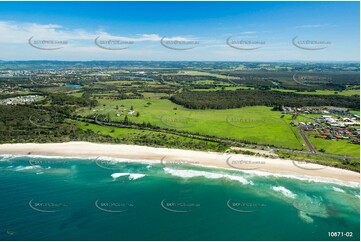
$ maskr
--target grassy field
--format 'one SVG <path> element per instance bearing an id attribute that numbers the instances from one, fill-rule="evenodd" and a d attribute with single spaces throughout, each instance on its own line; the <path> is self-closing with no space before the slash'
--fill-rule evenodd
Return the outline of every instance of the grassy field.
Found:
<path id="1" fill-rule="evenodd" d="M 168 128 L 224 138 L 228 138 L 261 144 L 294 149 L 303 149 L 303 141 L 298 134 L 281 116 L 280 112 L 271 111 L 271 107 L 252 107 L 224 110 L 191 110 L 175 104 L 168 100 L 162 99 L 136 99 L 118 100 L 98 99 L 100 105 L 94 109 L 84 108 L 78 110 L 77 113 L 84 116 L 98 114 L 109 115 L 111 120 L 124 120 L 126 114 L 132 122 L 138 123 L 149 122 L 160 127 Z M 128 113 L 132 105 L 135 113 L 131 114 Z M 140 117 L 136 117 L 138 111 Z"/>
<path id="2" fill-rule="evenodd" d="M 311 135 L 307 135 L 307 136 L 309 140 L 313 145 L 317 151 L 324 148 L 325 152 L 323 153 L 342 155 L 359 158 L 360 156 L 360 145 L 351 143 L 347 140 L 332 140 L 319 138 L 315 138 L 314 135 L 309 134 Z"/>
<path id="3" fill-rule="evenodd" d="M 317 90 L 314 92 L 297 92 L 296 90 L 278 89 L 274 89 L 276 88 L 272 89 L 272 90 L 284 92 L 294 92 L 300 94 L 317 95 L 333 95 L 337 96 L 338 95 L 345 96 L 360 95 L 360 91 L 358 90 L 348 90 L 340 91 L 336 92 L 332 90 Z"/>
<path id="4" fill-rule="evenodd" d="M 124 128 L 117 128 L 109 127 L 77 121 L 69 121 L 74 124 L 85 132 L 89 132 L 89 131 L 105 136 L 109 136 L 117 140 L 122 143 L 131 144 L 143 145 L 147 145 L 159 147 L 176 148 L 197 150 L 214 151 L 224 152 L 228 147 L 214 142 L 207 141 L 170 134 L 145 130 L 132 129 Z"/>
<path id="5" fill-rule="evenodd" d="M 182 71 L 175 74 L 167 74 L 170 75 L 182 75 L 199 76 L 207 76 L 219 78 L 224 79 L 239 79 L 236 77 L 228 76 L 219 74 L 215 74 L 207 72 L 197 71 Z"/>

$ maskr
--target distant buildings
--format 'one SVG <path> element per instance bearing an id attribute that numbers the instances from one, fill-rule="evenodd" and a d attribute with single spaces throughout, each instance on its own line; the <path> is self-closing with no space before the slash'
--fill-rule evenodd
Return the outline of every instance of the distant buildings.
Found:
<path id="1" fill-rule="evenodd" d="M 37 101 L 37 99 L 41 96 L 35 95 L 29 95 L 25 96 L 21 96 L 0 100 L 0 104 L 3 105 L 9 105 L 26 104 L 31 103 Z"/>
<path id="2" fill-rule="evenodd" d="M 305 131 L 314 132 L 315 136 L 319 138 L 335 140 L 342 139 L 347 139 L 354 143 L 360 143 L 360 117 L 358 114 L 354 114 L 350 113 L 347 109 L 342 108 L 338 108 L 330 107 L 332 108 L 313 107 L 306 107 L 294 109 L 290 107 L 284 107 L 282 111 L 283 114 L 290 114 L 294 117 L 300 116 L 306 119 L 309 119 L 309 122 L 303 121 L 297 122 L 294 120 L 290 123 L 294 126 L 300 126 Z M 320 117 L 314 117 L 317 115 L 309 115 L 311 114 L 320 114 Z"/>

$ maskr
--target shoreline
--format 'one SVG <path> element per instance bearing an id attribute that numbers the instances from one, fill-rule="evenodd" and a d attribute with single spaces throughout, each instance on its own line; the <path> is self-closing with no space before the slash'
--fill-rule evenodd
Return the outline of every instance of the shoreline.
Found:
<path id="1" fill-rule="evenodd" d="M 102 144 L 86 142 L 68 142 L 66 143 L 43 143 L 45 144 L 36 143 L 0 144 L 0 155 L 39 156 L 71 158 L 81 158 L 102 157 L 120 159 L 128 159 L 136 161 L 150 161 L 168 163 L 166 162 L 188 165 L 192 165 L 216 168 L 229 169 L 242 171 L 247 173 L 258 172 L 265 172 L 275 176 L 287 176 L 292 177 L 296 176 L 321 179 L 330 181 L 335 180 L 357 183 L 360 184 L 360 173 L 343 169 L 331 167 L 327 167 L 316 164 L 277 158 L 269 158 L 245 155 L 241 154 L 232 154 L 212 152 L 186 150 L 165 148 L 157 148 L 145 146 L 117 144 Z"/>

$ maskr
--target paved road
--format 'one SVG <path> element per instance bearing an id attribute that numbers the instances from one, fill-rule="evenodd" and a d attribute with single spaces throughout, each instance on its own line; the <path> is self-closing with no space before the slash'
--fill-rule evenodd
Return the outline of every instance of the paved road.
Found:
<path id="1" fill-rule="evenodd" d="M 71 116 L 56 112 L 57 114 L 62 115 L 67 118 L 79 121 L 94 123 L 100 125 L 112 127 L 125 128 L 129 128 L 162 132 L 181 136 L 186 137 L 195 138 L 208 141 L 212 141 L 222 143 L 227 145 L 231 145 L 244 147 L 244 146 L 252 148 L 267 150 L 301 154 L 317 156 L 334 158 L 341 159 L 356 160 L 360 160 L 359 158 L 336 155 L 318 153 L 314 153 L 306 151 L 295 150 L 283 148 L 277 148 L 261 145 L 246 143 L 240 141 L 234 140 L 224 139 L 202 135 L 197 135 L 180 131 L 160 128 L 152 128 L 146 127 L 136 124 L 124 124 L 117 122 L 104 122 L 97 120 L 97 118 L 92 119 L 78 116 Z M 46 110 L 38 109 L 47 112 L 51 112 Z"/>
<path id="2" fill-rule="evenodd" d="M 356 160 L 360 160 L 359 158 L 328 154 L 319 153 L 307 151 L 303 151 L 284 148 L 277 148 L 261 145 L 246 143 L 240 141 L 213 137 L 202 135 L 197 135 L 189 133 L 177 131 L 178 130 L 174 130 L 159 128 L 153 128 L 143 127 L 139 125 L 135 124 L 128 125 L 115 122 L 101 122 L 95 119 L 68 117 L 69 118 L 74 119 L 79 121 L 92 122 L 100 125 L 107 126 L 123 128 L 130 128 L 162 132 L 182 136 L 184 137 L 195 138 L 203 140 L 217 142 L 229 145 L 254 148 L 266 150 L 280 151 L 282 152 L 302 154 L 309 155 L 334 158 L 341 159 Z"/>
<path id="3" fill-rule="evenodd" d="M 299 132 L 301 136 L 305 142 L 311 153 L 312 153 L 316 154 L 316 150 L 315 149 L 306 136 L 303 129 L 304 128 L 303 126 L 299 126 L 298 129 Z"/>

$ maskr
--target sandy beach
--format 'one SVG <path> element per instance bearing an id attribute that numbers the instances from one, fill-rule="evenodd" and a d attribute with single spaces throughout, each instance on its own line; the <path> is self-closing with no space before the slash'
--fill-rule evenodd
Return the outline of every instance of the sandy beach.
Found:
<path id="1" fill-rule="evenodd" d="M 35 155 L 85 158 L 92 157 L 98 157 L 121 158 L 136 160 L 145 160 L 161 162 L 165 164 L 173 163 L 216 167 L 230 169 L 236 169 L 248 172 L 265 172 L 282 175 L 293 176 L 304 176 L 331 180 L 335 179 L 343 181 L 360 183 L 360 175 L 359 173 L 341 169 L 296 161 L 274 158 L 276 159 L 236 154 L 232 154 L 174 149 L 162 148 L 157 148 L 133 145 L 98 144 L 85 142 L 69 142 L 67 143 L 60 143 L 38 144 L 34 143 L 18 144 L 4 144 L 0 145 L 0 155 Z"/>

